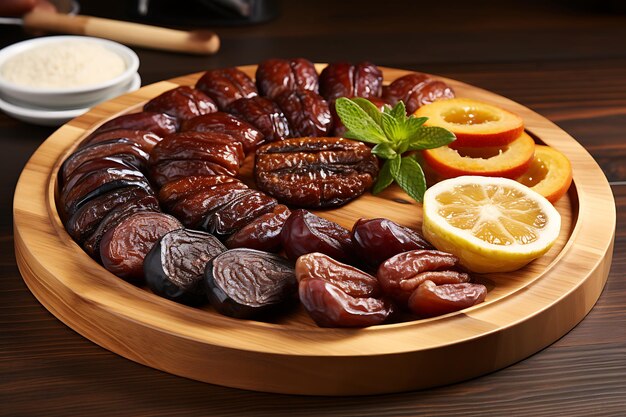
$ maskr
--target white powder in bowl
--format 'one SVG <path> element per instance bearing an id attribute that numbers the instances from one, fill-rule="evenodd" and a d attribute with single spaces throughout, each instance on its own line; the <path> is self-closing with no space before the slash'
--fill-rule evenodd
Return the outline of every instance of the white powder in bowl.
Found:
<path id="1" fill-rule="evenodd" d="M 39 46 L 22 52 L 7 60 L 0 70 L 1 76 L 9 82 L 29 87 L 62 88 L 82 87 L 95 84 L 109 80 L 123 73 L 126 68 L 125 62 L 119 55 L 100 45 L 92 43 L 79 41 L 66 41 L 61 43 Z"/>

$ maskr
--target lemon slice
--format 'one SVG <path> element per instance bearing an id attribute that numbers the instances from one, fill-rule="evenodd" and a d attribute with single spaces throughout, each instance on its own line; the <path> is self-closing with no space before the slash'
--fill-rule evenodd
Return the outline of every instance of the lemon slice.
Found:
<path id="1" fill-rule="evenodd" d="M 512 271 L 518 269 L 547 252 L 559 236 L 561 223 L 560 215 L 547 199 L 529 188 L 513 180 L 499 177 L 463 176 L 439 182 L 426 191 L 423 202 L 423 234 L 437 249 L 455 254 L 460 259 L 460 263 L 471 271 L 479 273 Z"/>

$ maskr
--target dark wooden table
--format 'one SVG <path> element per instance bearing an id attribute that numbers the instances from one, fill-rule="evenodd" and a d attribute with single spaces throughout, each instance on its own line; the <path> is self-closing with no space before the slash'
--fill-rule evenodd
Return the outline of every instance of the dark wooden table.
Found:
<path id="1" fill-rule="evenodd" d="M 589 10 L 583 6 L 594 2 L 579 1 L 574 9 L 563 2 L 521 1 L 505 2 L 419 2 L 329 1 L 283 2 L 280 17 L 265 25 L 219 29 L 223 49 L 213 57 L 196 57 L 138 49 L 143 84 L 212 68 L 259 62 L 265 58 L 303 56 L 318 62 L 367 59 L 381 65 L 431 72 L 479 86 L 512 99 L 539 112 L 569 132 L 594 156 L 610 181 L 616 199 L 618 218 L 612 267 L 605 290 L 591 313 L 566 336 L 541 352 L 501 371 L 459 384 L 422 391 L 369 397 L 322 398 L 276 395 L 236 390 L 187 380 L 136 364 L 97 346 L 69 329 L 39 304 L 22 281 L 14 257 L 12 227 L 12 194 L 24 162 L 54 129 L 26 125 L 0 113 L 0 415 L 12 416 L 123 415 L 135 416 L 244 415 L 451 415 L 626 415 L 626 12 L 615 8 Z M 82 13 L 121 18 L 126 10 L 122 1 L 101 2 L 82 0 Z M 0 47 L 28 37 L 16 28 L 0 28 Z"/>

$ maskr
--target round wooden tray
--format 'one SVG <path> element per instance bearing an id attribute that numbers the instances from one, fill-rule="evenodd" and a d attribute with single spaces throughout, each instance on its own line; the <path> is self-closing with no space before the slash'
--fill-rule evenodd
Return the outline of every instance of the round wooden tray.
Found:
<path id="1" fill-rule="evenodd" d="M 572 188 L 556 205 L 563 218 L 559 241 L 549 253 L 517 272 L 477 276 L 490 289 L 484 304 L 437 318 L 357 329 L 319 329 L 301 308 L 271 322 L 239 320 L 219 315 L 209 307 L 198 309 L 171 302 L 113 276 L 88 256 L 65 232 L 55 205 L 56 178 L 60 164 L 84 136 L 104 121 L 124 113 L 139 111 L 146 100 L 179 85 L 194 85 L 199 73 L 153 84 L 105 103 L 60 128 L 42 144 L 25 167 L 17 185 L 14 202 L 15 251 L 19 268 L 27 285 L 40 302 L 59 319 L 86 338 L 126 358 L 177 375 L 226 386 L 270 392 L 316 395 L 358 395 L 403 391 L 456 382 L 499 369 L 534 354 L 567 333 L 590 311 L 603 289 L 611 263 L 616 217 L 614 200 L 606 178 L 591 156 L 570 136 L 538 113 L 500 96 L 447 78 L 459 96 L 470 97 L 499 105 L 524 117 L 528 133 L 567 155 L 574 167 Z M 341 208 L 321 213 L 348 228 L 360 217 L 385 217 L 414 228 L 421 228 L 421 206 L 411 202 L 400 189 L 392 187 L 377 197 L 367 194 Z M 403 75 L 408 71 L 383 68 L 386 82 Z M 244 164 L 243 177 L 250 179 L 252 160 Z M 248 66 L 241 69 L 254 77 L 255 66 Z"/>

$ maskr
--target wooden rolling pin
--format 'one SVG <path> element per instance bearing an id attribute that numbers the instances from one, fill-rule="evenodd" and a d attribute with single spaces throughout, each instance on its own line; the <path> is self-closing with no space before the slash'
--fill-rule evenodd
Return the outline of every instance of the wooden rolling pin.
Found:
<path id="1" fill-rule="evenodd" d="M 33 11 L 23 16 L 23 25 L 27 28 L 67 34 L 85 35 L 109 39 L 125 44 L 149 48 L 195 54 L 207 55 L 216 53 L 219 49 L 220 43 L 219 37 L 214 32 L 201 30 L 188 32 L 135 23 L 81 15 L 69 15 L 40 11 Z"/>

